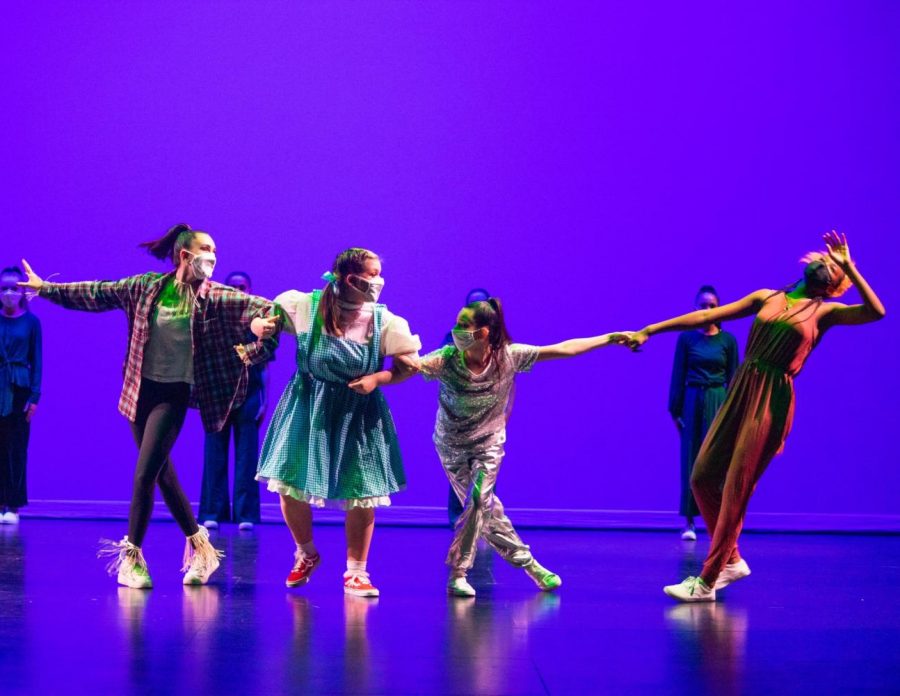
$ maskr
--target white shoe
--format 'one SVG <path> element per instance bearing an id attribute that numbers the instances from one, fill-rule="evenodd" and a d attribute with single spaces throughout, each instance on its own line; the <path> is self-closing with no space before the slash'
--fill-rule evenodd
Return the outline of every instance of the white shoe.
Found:
<path id="1" fill-rule="evenodd" d="M 122 559 L 118 569 L 117 580 L 118 584 L 131 588 L 138 589 L 148 589 L 152 588 L 152 581 L 146 564 L 138 561 L 126 554 Z"/>
<path id="2" fill-rule="evenodd" d="M 715 588 L 710 588 L 698 577 L 688 576 L 681 584 L 665 586 L 664 591 L 667 595 L 679 601 L 686 602 L 712 602 L 716 601 L 716 595 Z"/>
<path id="3" fill-rule="evenodd" d="M 727 564 L 716 579 L 714 589 L 719 590 L 729 585 L 750 575 L 751 571 L 749 566 L 744 559 L 742 559 L 732 564 Z"/>
<path id="4" fill-rule="evenodd" d="M 692 527 L 688 527 L 684 529 L 681 535 L 681 540 L 692 541 L 697 541 L 697 535 L 695 529 Z"/>
<path id="5" fill-rule="evenodd" d="M 184 562 L 182 569 L 186 572 L 183 581 L 183 585 L 205 585 L 210 577 L 220 566 L 220 560 L 225 554 L 216 549 L 209 540 L 209 533 L 205 527 L 200 527 L 197 533 L 186 539 Z"/>
<path id="6" fill-rule="evenodd" d="M 239 531 L 252 531 L 255 525 L 251 522 L 241 522 L 238 526 Z"/>
<path id="7" fill-rule="evenodd" d="M 2 523 L 14 525 L 19 523 L 19 517 L 18 513 L 12 511 L 8 511 L 2 515 Z"/>
<path id="8" fill-rule="evenodd" d="M 219 528 L 219 523 L 215 520 L 207 520 L 202 523 L 206 529 L 214 530 Z"/>
<path id="9" fill-rule="evenodd" d="M 463 577 L 451 577 L 448 581 L 447 589 L 449 594 L 458 597 L 476 597 L 476 590 L 469 584 L 466 577 L 462 576 Z"/>

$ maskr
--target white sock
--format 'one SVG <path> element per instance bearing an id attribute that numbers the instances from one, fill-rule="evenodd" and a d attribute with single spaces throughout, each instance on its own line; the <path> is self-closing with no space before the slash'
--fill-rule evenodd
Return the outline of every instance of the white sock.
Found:
<path id="1" fill-rule="evenodd" d="M 297 548 L 301 556 L 309 558 L 317 556 L 317 550 L 313 540 L 309 540 L 311 541 L 301 544 L 297 544 Z"/>
<path id="2" fill-rule="evenodd" d="M 366 567 L 368 562 L 364 561 L 357 561 L 349 559 L 347 561 L 347 575 L 351 575 L 355 574 L 362 575 L 367 575 Z"/>

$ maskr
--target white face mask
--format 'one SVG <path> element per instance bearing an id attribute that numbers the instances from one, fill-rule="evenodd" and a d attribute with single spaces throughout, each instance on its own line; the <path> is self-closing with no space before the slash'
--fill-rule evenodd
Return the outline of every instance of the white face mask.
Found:
<path id="1" fill-rule="evenodd" d="M 365 296 L 365 300 L 369 302 L 377 302 L 383 289 L 385 282 L 383 277 L 379 276 L 367 279 L 356 275 L 348 277 L 348 283 Z M 352 282 L 350 278 L 354 279 Z"/>
<path id="2" fill-rule="evenodd" d="M 474 335 L 475 331 L 459 329 L 452 329 L 452 335 L 453 341 L 458 350 L 462 351 L 466 350 L 475 344 L 476 340 Z"/>
<path id="3" fill-rule="evenodd" d="M 199 279 L 204 280 L 211 278 L 216 262 L 216 255 L 211 252 L 206 252 L 198 254 L 194 254 L 191 252 L 187 252 L 192 254 L 191 266 L 194 276 Z"/>

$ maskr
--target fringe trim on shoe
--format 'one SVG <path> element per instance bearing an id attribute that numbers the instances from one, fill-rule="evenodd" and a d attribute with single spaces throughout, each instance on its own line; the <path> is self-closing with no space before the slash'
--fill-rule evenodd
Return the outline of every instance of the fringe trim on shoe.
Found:
<path id="1" fill-rule="evenodd" d="M 207 529 L 201 526 L 197 533 L 186 538 L 185 551 L 184 551 L 182 572 L 187 572 L 190 568 L 195 557 L 199 557 L 205 566 L 217 565 L 220 559 L 224 558 L 224 552 L 215 548 L 209 540 L 209 533 Z"/>
<path id="2" fill-rule="evenodd" d="M 120 541 L 115 541 L 107 539 L 100 539 L 100 547 L 97 553 L 97 558 L 112 558 L 105 567 L 110 576 L 117 575 L 126 559 L 130 557 L 135 565 L 148 569 L 148 565 L 143 555 L 141 548 L 130 542 L 127 535 Z"/>

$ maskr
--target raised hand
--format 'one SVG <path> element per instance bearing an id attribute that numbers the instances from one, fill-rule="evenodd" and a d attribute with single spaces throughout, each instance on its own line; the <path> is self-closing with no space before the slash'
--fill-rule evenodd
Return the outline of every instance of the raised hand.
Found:
<path id="1" fill-rule="evenodd" d="M 25 259 L 22 259 L 22 265 L 27 277 L 27 281 L 21 281 L 17 282 L 18 286 L 29 288 L 39 292 L 43 284 L 43 280 L 36 274 Z"/>
<path id="2" fill-rule="evenodd" d="M 843 269 L 845 269 L 852 263 L 847 239 L 845 234 L 840 234 L 833 230 L 823 236 L 828 253 L 831 259 Z"/>

